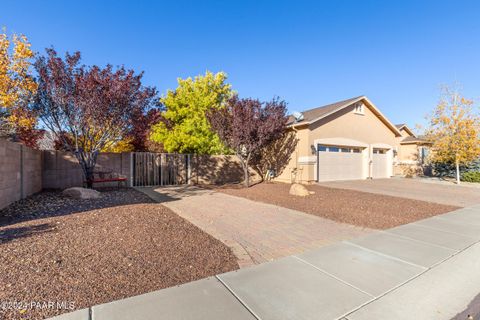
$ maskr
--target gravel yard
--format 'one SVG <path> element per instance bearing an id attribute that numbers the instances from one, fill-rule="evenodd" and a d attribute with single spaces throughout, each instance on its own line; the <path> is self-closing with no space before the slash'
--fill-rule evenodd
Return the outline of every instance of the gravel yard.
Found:
<path id="1" fill-rule="evenodd" d="M 102 191 L 102 198 L 97 200 L 72 200 L 54 192 L 45 192 L 16 203 L 0 212 L 0 319 L 41 319 L 76 309 L 144 293 L 180 284 L 238 268 L 237 260 L 228 247 L 161 205 L 153 203 L 148 197 L 132 189 Z M 10 305 L 16 302 L 29 305 L 25 310 L 11 310 Z M 49 302 L 62 304 L 68 308 L 60 309 L 39 304 Z"/>
<path id="2" fill-rule="evenodd" d="M 438 204 L 434 203 L 383 195 L 350 190 L 331 188 L 315 185 L 307 186 L 308 190 L 316 193 L 305 197 L 300 197 L 289 195 L 290 184 L 282 183 L 261 183 L 247 189 L 239 186 L 234 186 L 218 188 L 217 191 L 236 196 L 247 198 L 251 200 L 268 203 L 304 212 L 348 224 L 376 229 L 385 229 L 444 213 L 457 209 L 459 207 Z"/>

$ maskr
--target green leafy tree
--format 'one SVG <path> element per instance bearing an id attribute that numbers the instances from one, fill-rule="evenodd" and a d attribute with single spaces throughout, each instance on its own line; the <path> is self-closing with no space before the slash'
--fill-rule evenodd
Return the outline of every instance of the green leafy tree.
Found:
<path id="1" fill-rule="evenodd" d="M 151 140 L 162 144 L 164 149 L 168 152 L 190 153 L 203 154 L 219 154 L 224 153 L 226 149 L 217 134 L 212 131 L 206 116 L 207 112 L 221 108 L 227 99 L 232 96 L 231 84 L 226 83 L 227 75 L 223 72 L 216 73 L 206 72 L 205 76 L 198 76 L 194 78 L 178 79 L 178 86 L 174 91 L 170 90 L 159 100 L 165 109 L 162 113 L 163 120 L 152 127 Z"/>

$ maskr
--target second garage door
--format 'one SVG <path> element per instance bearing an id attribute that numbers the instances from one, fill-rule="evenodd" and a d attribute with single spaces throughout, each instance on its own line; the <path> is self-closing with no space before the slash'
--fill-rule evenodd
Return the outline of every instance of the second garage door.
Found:
<path id="1" fill-rule="evenodd" d="M 389 177 L 387 169 L 388 163 L 388 156 L 387 151 L 389 150 L 383 149 L 379 149 L 375 148 L 373 149 L 372 160 L 372 178 L 385 178 Z"/>
<path id="2" fill-rule="evenodd" d="M 318 151 L 317 176 L 318 181 L 348 180 L 363 179 L 363 162 L 362 149 L 353 147 L 330 146 L 318 145 L 317 148 Z"/>

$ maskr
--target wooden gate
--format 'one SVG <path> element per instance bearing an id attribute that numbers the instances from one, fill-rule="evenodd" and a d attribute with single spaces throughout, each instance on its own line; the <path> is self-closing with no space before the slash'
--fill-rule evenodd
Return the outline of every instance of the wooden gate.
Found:
<path id="1" fill-rule="evenodd" d="M 190 172 L 190 156 L 186 154 L 173 154 L 161 153 L 139 152 L 134 152 L 132 157 L 133 159 L 133 186 L 150 186 L 177 185 L 188 184 Z"/>

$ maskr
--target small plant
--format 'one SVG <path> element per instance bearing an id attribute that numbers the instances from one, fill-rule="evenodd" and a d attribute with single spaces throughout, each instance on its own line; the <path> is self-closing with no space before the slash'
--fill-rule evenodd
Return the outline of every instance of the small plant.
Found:
<path id="1" fill-rule="evenodd" d="M 462 173 L 461 178 L 461 180 L 467 182 L 471 182 L 480 183 L 480 171 L 470 171 L 472 172 L 468 172 Z"/>

